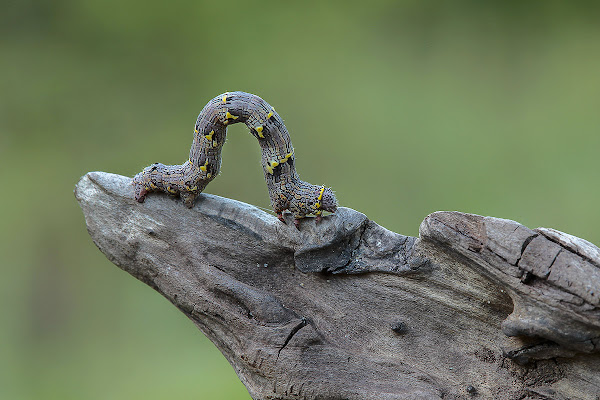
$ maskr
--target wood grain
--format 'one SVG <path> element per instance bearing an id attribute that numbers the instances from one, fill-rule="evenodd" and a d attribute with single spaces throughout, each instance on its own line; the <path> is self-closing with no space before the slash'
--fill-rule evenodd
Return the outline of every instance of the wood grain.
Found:
<path id="1" fill-rule="evenodd" d="M 394 233 L 372 222 L 362 213 L 343 207 L 317 225 L 312 219 L 304 222 L 300 231 L 251 205 L 202 193 L 191 210 L 181 206 L 181 199 L 151 194 L 143 205 L 134 201 L 131 178 L 94 171 L 81 178 L 75 190 L 92 239 L 109 260 L 158 291 L 190 318 L 224 354 L 254 399 L 597 399 L 600 392 L 600 313 L 598 298 L 600 288 L 598 248 L 586 241 L 548 228 L 532 230 L 514 221 L 454 212 L 440 212 L 429 215 L 421 225 L 419 239 Z"/>

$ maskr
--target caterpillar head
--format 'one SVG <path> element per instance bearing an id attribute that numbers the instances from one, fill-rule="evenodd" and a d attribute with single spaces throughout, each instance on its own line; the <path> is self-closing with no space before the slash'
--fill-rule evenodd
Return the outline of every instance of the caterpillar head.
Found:
<path id="1" fill-rule="evenodd" d="M 316 200 L 313 204 L 314 209 L 313 214 L 320 216 L 322 213 L 322 211 L 335 212 L 337 209 L 338 204 L 334 193 L 332 189 L 322 186 L 318 188 L 315 194 L 316 196 Z"/>

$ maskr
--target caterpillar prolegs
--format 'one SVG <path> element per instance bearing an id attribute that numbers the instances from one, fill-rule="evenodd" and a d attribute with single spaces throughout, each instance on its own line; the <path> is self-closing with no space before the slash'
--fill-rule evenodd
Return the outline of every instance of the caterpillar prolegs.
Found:
<path id="1" fill-rule="evenodd" d="M 294 215 L 296 227 L 301 219 L 310 214 L 316 215 L 319 222 L 323 211 L 335 212 L 337 208 L 337 200 L 332 190 L 324 186 L 313 185 L 300 179 L 295 168 L 295 155 L 289 134 L 281 118 L 269 104 L 256 95 L 238 91 L 225 93 L 210 100 L 200 113 L 195 124 L 194 138 L 190 151 L 189 159 L 181 165 L 166 165 L 155 163 L 136 175 L 133 179 L 135 198 L 139 202 L 143 202 L 148 192 L 160 191 L 180 196 L 187 207 L 193 207 L 195 198 L 220 171 L 222 146 L 225 141 L 227 126 L 236 123 L 245 123 L 252 135 L 257 138 L 262 152 L 262 164 L 272 206 L 281 221 L 285 222 L 282 213 L 287 209 Z"/>

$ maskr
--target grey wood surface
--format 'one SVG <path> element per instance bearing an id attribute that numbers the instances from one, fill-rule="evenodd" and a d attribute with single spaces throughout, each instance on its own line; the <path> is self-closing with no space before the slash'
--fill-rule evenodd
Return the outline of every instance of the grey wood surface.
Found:
<path id="1" fill-rule="evenodd" d="M 314 219 L 303 220 L 298 231 L 289 218 L 287 226 L 253 205 L 202 193 L 191 210 L 183 206 L 180 199 L 160 194 L 149 195 L 144 204 L 134 202 L 131 178 L 93 171 L 82 177 L 75 189 L 91 238 L 110 261 L 159 292 L 191 319 L 224 354 L 254 399 L 600 399 L 600 249 L 585 240 L 548 228 L 530 229 L 514 221 L 455 212 L 437 212 L 427 216 L 421 225 L 419 238 L 400 235 L 378 225 L 359 212 L 343 207 L 316 226 Z"/>

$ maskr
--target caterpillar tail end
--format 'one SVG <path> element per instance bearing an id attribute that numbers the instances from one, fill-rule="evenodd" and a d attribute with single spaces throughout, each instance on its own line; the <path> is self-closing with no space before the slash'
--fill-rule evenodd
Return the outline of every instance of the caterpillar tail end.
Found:
<path id="1" fill-rule="evenodd" d="M 134 197 L 137 202 L 142 203 L 143 203 L 148 193 L 148 190 L 145 185 L 143 179 L 142 173 L 138 173 L 133 179 L 134 191 Z"/>

